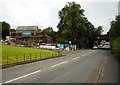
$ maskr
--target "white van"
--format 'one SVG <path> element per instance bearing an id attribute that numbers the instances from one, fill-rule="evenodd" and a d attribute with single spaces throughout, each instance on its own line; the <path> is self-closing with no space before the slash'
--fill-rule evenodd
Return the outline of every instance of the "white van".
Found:
<path id="1" fill-rule="evenodd" d="M 110 49 L 110 42 L 105 42 L 102 47 L 102 48 L 109 49 Z"/>

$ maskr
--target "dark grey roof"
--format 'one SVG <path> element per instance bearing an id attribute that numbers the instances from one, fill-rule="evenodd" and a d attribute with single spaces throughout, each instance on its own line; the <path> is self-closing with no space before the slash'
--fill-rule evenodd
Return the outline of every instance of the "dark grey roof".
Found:
<path id="1" fill-rule="evenodd" d="M 16 30 L 38 30 L 38 26 L 18 26 Z"/>

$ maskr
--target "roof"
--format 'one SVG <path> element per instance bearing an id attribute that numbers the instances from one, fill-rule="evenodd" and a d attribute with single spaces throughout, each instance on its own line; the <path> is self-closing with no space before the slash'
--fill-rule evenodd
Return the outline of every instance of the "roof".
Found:
<path id="1" fill-rule="evenodd" d="M 16 30 L 38 30 L 38 26 L 18 26 Z"/>

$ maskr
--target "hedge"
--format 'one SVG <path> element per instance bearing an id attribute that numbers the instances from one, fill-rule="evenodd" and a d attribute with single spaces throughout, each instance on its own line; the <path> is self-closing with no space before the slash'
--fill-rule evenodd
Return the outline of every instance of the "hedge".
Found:
<path id="1" fill-rule="evenodd" d="M 120 59 L 120 38 L 119 38 L 112 40 L 112 46 L 111 44 L 112 52 L 113 54 Z"/>

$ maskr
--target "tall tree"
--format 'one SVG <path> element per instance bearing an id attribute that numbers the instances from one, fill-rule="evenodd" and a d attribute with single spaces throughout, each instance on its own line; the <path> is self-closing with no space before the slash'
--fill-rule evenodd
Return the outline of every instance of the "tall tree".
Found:
<path id="1" fill-rule="evenodd" d="M 55 36 L 56 32 L 54 31 L 52 27 L 49 27 L 45 29 L 42 31 L 52 38 L 52 41 L 54 44 L 55 40 Z"/>
<path id="2" fill-rule="evenodd" d="M 103 31 L 103 26 L 98 26 L 95 30 L 96 35 L 100 35 Z"/>
<path id="3" fill-rule="evenodd" d="M 47 27 L 49 28 L 43 29 L 43 33 L 44 32 L 48 34 L 52 32 L 53 32 L 53 28 L 51 27 Z"/>
<path id="4" fill-rule="evenodd" d="M 109 31 L 110 38 L 111 44 L 112 53 L 117 57 L 118 57 L 119 61 L 120 59 L 120 15 L 115 17 L 117 18 L 115 20 L 111 22 L 111 27 Z"/>
<path id="5" fill-rule="evenodd" d="M 98 35 L 102 32 L 101 29 L 101 27 L 100 27 L 96 29 L 94 27 L 87 19 L 84 14 L 84 10 L 81 8 L 80 4 L 78 4 L 75 2 L 68 2 L 59 12 L 59 16 L 60 22 L 59 22 L 57 27 L 59 31 L 59 34 L 63 36 L 61 36 L 62 38 L 63 43 L 62 41 L 63 44 L 65 40 L 72 41 L 72 44 L 77 44 L 79 48 L 83 47 L 86 48 L 90 48 L 93 42 L 93 35 L 97 36 Z"/>
<path id="6" fill-rule="evenodd" d="M 79 37 L 83 37 L 84 32 L 86 29 L 84 25 L 85 24 L 84 13 L 83 15 L 84 10 L 80 8 L 82 7 L 81 6 L 75 2 L 68 2 L 65 6 L 60 12 L 59 10 L 59 15 L 60 21 L 57 27 L 58 27 L 59 31 L 61 32 L 64 37 L 63 36 L 64 40 L 71 40 L 73 43 L 76 38 L 78 43 L 81 38 Z"/>
<path id="7" fill-rule="evenodd" d="M 112 39 L 120 37 L 120 16 L 116 16 L 116 17 L 115 21 L 112 21 L 111 24 L 111 28 L 109 32 L 111 37 L 112 38 L 114 38 Z"/>
<path id="8" fill-rule="evenodd" d="M 4 21 L 3 23 L 2 21 L 2 38 L 5 39 L 6 39 L 6 36 L 9 36 L 10 24 Z"/>

